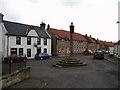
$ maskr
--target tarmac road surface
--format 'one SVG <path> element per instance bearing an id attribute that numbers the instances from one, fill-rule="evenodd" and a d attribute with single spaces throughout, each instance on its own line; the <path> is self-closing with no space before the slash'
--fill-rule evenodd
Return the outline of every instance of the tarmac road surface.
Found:
<path id="1" fill-rule="evenodd" d="M 87 66 L 76 67 L 58 68 L 51 66 L 55 63 L 61 60 L 63 60 L 64 57 L 54 57 L 51 59 L 39 60 L 35 60 L 27 61 L 27 66 L 28 64 L 31 68 L 31 76 L 32 78 L 36 78 L 43 81 L 47 82 L 47 86 L 44 88 L 118 88 L 118 66 L 106 60 L 99 60 L 93 59 L 93 56 L 89 55 L 88 56 L 82 55 L 77 55 L 77 59 L 78 58 L 86 62 L 87 64 Z M 33 85 L 34 86 L 35 82 Z"/>

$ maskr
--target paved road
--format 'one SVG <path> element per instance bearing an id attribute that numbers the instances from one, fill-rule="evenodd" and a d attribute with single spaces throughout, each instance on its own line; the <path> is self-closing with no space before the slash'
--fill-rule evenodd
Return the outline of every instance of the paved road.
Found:
<path id="1" fill-rule="evenodd" d="M 38 60 L 28 61 L 27 64 L 28 65 L 31 67 L 31 77 L 33 78 L 37 78 L 37 79 L 46 81 L 49 84 L 45 87 L 48 88 L 118 88 L 118 66 L 108 61 L 104 60 L 94 60 L 92 57 L 92 56 L 77 55 L 77 57 L 84 61 L 89 65 L 85 66 L 79 67 L 59 68 L 53 67 L 52 65 L 60 60 L 64 59 L 63 58 L 57 57 L 53 57 L 52 59 Z"/>

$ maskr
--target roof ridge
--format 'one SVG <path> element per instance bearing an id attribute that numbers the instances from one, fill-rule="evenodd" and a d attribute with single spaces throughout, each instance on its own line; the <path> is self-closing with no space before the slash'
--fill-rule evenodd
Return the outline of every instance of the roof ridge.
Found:
<path id="1" fill-rule="evenodd" d="M 22 23 L 16 22 L 11 21 L 3 20 L 3 22 L 7 22 L 17 24 L 28 26 L 32 26 L 40 28 L 39 26 L 31 25 Z"/>
<path id="2" fill-rule="evenodd" d="M 57 36 L 63 37 L 61 38 L 66 38 L 70 39 L 70 31 L 65 30 L 61 30 L 53 28 L 51 28 L 51 29 L 56 36 L 56 37 L 60 38 Z M 75 35 L 73 38 L 74 40 L 78 40 L 87 41 L 82 35 L 82 34 L 76 32 L 74 33 Z"/>
<path id="3" fill-rule="evenodd" d="M 56 29 L 54 30 L 60 31 L 71 32 L 66 30 L 61 29 L 51 28 L 52 29 Z M 74 34 L 78 34 L 82 35 L 82 34 L 75 32 L 74 33 Z"/>

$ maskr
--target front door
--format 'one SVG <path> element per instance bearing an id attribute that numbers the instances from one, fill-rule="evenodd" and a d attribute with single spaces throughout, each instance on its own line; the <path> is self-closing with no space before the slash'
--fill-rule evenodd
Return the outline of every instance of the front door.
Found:
<path id="1" fill-rule="evenodd" d="M 41 53 L 41 48 L 37 48 L 37 54 Z"/>

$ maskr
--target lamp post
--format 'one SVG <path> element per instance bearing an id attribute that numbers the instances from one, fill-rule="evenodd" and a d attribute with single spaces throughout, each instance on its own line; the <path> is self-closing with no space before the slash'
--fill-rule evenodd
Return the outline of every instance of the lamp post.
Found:
<path id="1" fill-rule="evenodd" d="M 71 22 L 70 29 L 70 34 L 71 38 L 70 36 L 71 40 L 70 42 L 71 50 L 71 55 L 73 55 L 73 39 L 74 27 L 73 22 Z"/>

